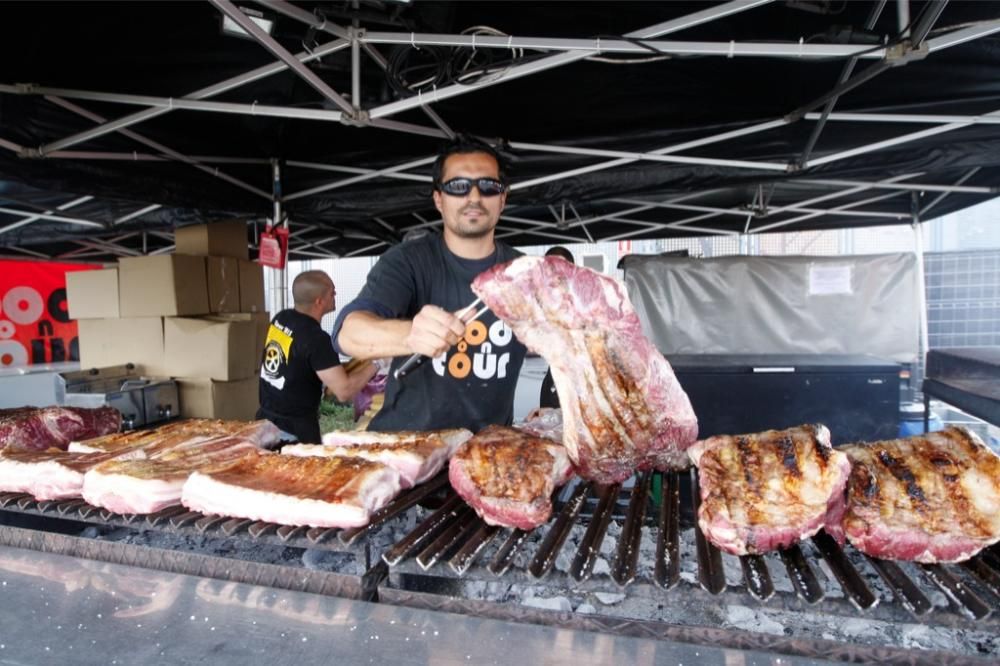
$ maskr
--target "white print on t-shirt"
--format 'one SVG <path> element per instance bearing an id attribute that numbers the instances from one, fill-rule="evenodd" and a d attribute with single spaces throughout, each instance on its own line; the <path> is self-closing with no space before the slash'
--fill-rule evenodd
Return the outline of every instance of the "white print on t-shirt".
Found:
<path id="1" fill-rule="evenodd" d="M 514 338 L 512 330 L 500 319 L 489 326 L 479 321 L 472 321 L 467 324 L 464 336 L 455 347 L 433 360 L 434 371 L 441 377 L 448 375 L 457 379 L 464 379 L 472 375 L 481 380 L 502 379 L 507 376 L 507 367 L 510 360 L 510 352 L 504 350 Z"/>

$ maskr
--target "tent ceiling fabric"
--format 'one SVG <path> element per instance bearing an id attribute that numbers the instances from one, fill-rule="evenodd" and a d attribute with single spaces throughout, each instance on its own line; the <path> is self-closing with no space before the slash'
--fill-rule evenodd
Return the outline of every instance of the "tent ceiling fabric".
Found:
<path id="1" fill-rule="evenodd" d="M 501 142 L 512 163 L 512 192 L 497 234 L 515 245 L 839 228 L 904 223 L 944 214 L 997 196 L 1000 162 L 1000 2 L 873 2 L 829 0 L 706 2 L 357 2 L 212 2 L 6 3 L 0 10 L 0 253 L 85 258 L 169 250 L 174 227 L 239 216 L 262 223 L 272 214 L 272 163 L 280 165 L 282 208 L 291 222 L 294 257 L 378 254 L 413 230 L 439 223 L 430 198 L 430 162 L 447 132 L 463 132 Z M 223 14 L 255 10 L 274 22 L 273 37 L 237 38 L 220 31 Z M 117 124 L 116 131 L 81 133 L 138 113 L 142 122 Z M 219 83 L 268 67 L 275 71 L 231 86 Z"/>

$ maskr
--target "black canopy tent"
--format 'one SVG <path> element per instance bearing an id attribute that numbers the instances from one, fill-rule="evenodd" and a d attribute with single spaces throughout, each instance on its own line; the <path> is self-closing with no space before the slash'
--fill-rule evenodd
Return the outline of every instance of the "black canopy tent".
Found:
<path id="1" fill-rule="evenodd" d="M 174 227 L 236 216 L 263 223 L 278 210 L 291 221 L 293 258 L 379 254 L 411 230 L 440 224 L 430 200 L 430 163 L 442 138 L 461 131 L 499 143 L 512 159 L 512 193 L 497 235 L 516 245 L 788 231 L 908 223 L 958 210 L 996 196 L 1000 161 L 1000 2 L 846 2 L 835 0 L 743 0 L 725 3 L 359 2 L 210 2 L 201 3 L 13 3 L 4 5 L 0 65 L 0 253 L 18 256 L 89 258 L 170 250 Z M 239 39 L 222 29 L 224 16 L 245 34 Z M 277 174 L 280 194 L 276 207 L 272 185 Z"/>

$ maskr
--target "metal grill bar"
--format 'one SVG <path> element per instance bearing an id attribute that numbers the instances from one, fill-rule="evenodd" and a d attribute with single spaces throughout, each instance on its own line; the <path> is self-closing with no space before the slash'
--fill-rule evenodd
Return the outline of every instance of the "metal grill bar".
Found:
<path id="1" fill-rule="evenodd" d="M 840 584 L 848 598 L 855 606 L 862 610 L 871 608 L 877 605 L 878 599 L 864 582 L 857 571 L 849 561 L 835 541 L 822 530 L 812 538 L 813 543 L 829 566 L 831 571 Z"/>
<path id="2" fill-rule="evenodd" d="M 580 583 L 591 576 L 613 512 L 621 488 L 620 484 L 612 484 L 608 486 L 599 486 L 599 499 L 587 530 L 570 567 L 570 575 Z"/>
<path id="3" fill-rule="evenodd" d="M 927 598 L 895 563 L 866 556 L 868 561 L 890 587 L 893 593 L 903 606 L 916 616 L 922 616 L 931 610 L 932 606 Z"/>
<path id="4" fill-rule="evenodd" d="M 254 521 L 246 519 L 232 519 L 222 525 L 222 531 L 227 536 L 233 536 L 243 529 L 249 527 Z"/>
<path id="5" fill-rule="evenodd" d="M 581 482 L 577 486 L 573 494 L 563 507 L 539 548 L 529 568 L 529 572 L 536 578 L 541 578 L 549 572 L 555 561 L 557 555 L 569 534 L 575 519 L 587 498 L 592 488 L 590 483 Z"/>
<path id="6" fill-rule="evenodd" d="M 656 559 L 654 569 L 654 582 L 663 589 L 671 589 L 679 583 L 680 577 L 679 529 L 680 517 L 680 483 L 679 472 L 661 474 L 660 512 L 659 527 L 657 539 Z"/>
<path id="7" fill-rule="evenodd" d="M 347 546 L 353 543 L 362 535 L 380 526 L 388 520 L 410 508 L 437 491 L 447 483 L 447 474 L 443 473 L 419 487 L 400 496 L 372 515 L 368 525 L 362 527 L 345 530 L 340 533 L 340 541 Z"/>
<path id="8" fill-rule="evenodd" d="M 526 539 L 528 532 L 518 529 L 514 529 L 510 534 L 488 567 L 493 574 L 500 576 L 504 574 L 512 565 L 517 552 Z"/>
<path id="9" fill-rule="evenodd" d="M 451 559 L 448 564 L 456 574 L 461 575 L 465 573 L 471 565 L 475 562 L 476 558 L 483 548 L 488 545 L 499 531 L 499 527 L 483 523 L 473 535 L 465 543 Z"/>
<path id="10" fill-rule="evenodd" d="M 786 570 L 798 596 L 808 603 L 814 604 L 822 600 L 825 594 L 814 572 L 804 557 L 801 550 L 796 544 L 791 547 L 779 551 L 779 555 L 785 565 Z"/>
<path id="11" fill-rule="evenodd" d="M 714 545 L 710 544 L 700 529 L 695 530 L 699 577 L 699 582 L 703 589 L 713 594 L 721 594 L 726 588 L 726 584 L 722 562 L 721 553 Z M 695 516 L 697 516 L 700 505 L 700 489 L 696 473 L 691 470 L 692 498 Z"/>
<path id="12" fill-rule="evenodd" d="M 759 555 L 747 555 L 739 557 L 747 589 L 752 596 L 763 602 L 771 598 L 776 592 L 766 563 L 763 557 Z"/>
<path id="13" fill-rule="evenodd" d="M 651 481 L 651 473 L 645 472 L 639 476 L 633 488 L 628 510 L 619 541 L 615 560 L 612 569 L 612 579 L 621 586 L 625 586 L 635 579 L 641 538 L 641 528 L 645 515 Z"/>
<path id="14" fill-rule="evenodd" d="M 969 617 L 976 620 L 980 620 L 989 616 L 993 610 L 971 590 L 948 571 L 939 565 L 920 564 L 920 568 L 926 576 L 940 588 L 951 601 L 957 605 Z"/>
<path id="15" fill-rule="evenodd" d="M 467 535 L 477 527 L 475 511 L 465 505 L 456 513 L 454 518 L 443 532 L 418 554 L 416 559 L 418 563 L 425 571 L 434 565 L 451 547 L 455 545 L 462 536 Z"/>
<path id="16" fill-rule="evenodd" d="M 982 557 L 976 557 L 961 564 L 962 567 L 969 571 L 985 586 L 997 597 L 1000 598 L 1000 572 L 992 568 L 984 561 Z"/>
<path id="17" fill-rule="evenodd" d="M 464 506 L 460 497 L 452 494 L 446 502 L 436 511 L 426 518 L 410 533 L 382 555 L 383 560 L 390 566 L 396 564 L 430 538 L 452 520 L 457 512 Z"/>
<path id="18" fill-rule="evenodd" d="M 162 511 L 147 516 L 147 523 L 152 526 L 158 526 L 166 522 L 171 518 L 187 511 L 183 506 L 174 506 L 161 510 Z"/>

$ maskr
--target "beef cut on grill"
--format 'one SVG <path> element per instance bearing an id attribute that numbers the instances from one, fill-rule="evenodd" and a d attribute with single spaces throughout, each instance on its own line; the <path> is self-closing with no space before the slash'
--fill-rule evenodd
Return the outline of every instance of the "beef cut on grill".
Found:
<path id="1" fill-rule="evenodd" d="M 464 428 L 438 431 L 419 432 L 383 433 L 359 431 L 340 431 L 329 433 L 323 437 L 325 443 L 320 445 L 303 444 L 286 446 L 280 451 L 284 455 L 334 457 L 356 457 L 383 463 L 398 471 L 401 476 L 401 482 L 404 489 L 423 483 L 437 474 L 461 444 L 472 437 L 472 433 Z"/>
<path id="2" fill-rule="evenodd" d="M 112 407 L 86 408 L 52 406 L 41 408 L 28 407 L 0 411 L 0 448 L 41 451 L 50 448 L 66 449 L 71 441 L 99 436 L 118 431 L 121 424 L 121 413 Z"/>
<path id="3" fill-rule="evenodd" d="M 514 428 L 499 426 L 489 426 L 462 445 L 452 458 L 449 467 L 449 479 L 453 488 L 487 523 L 530 530 L 546 522 L 552 513 L 551 496 L 556 486 L 564 484 L 572 475 L 572 468 L 564 447 L 546 439 L 536 437 Z"/>
<path id="4" fill-rule="evenodd" d="M 926 563 L 964 561 L 1000 539 L 1000 458 L 973 433 L 963 428 L 949 427 L 942 431 L 900 439 L 847 445 L 839 448 L 850 458 L 852 467 L 848 489 L 847 510 L 842 523 L 843 535 L 838 530 L 833 535 L 841 539 L 845 536 L 859 550 L 878 558 L 908 560 Z"/>
<path id="5" fill-rule="evenodd" d="M 226 469 L 214 472 L 197 472 L 191 475 L 183 489 L 182 503 L 189 509 L 205 513 L 301 526 L 346 528 L 364 526 L 369 522 L 371 514 L 389 502 L 401 489 L 399 472 L 383 464 L 358 458 L 306 457 L 266 454 L 252 454 Z"/>
<path id="6" fill-rule="evenodd" d="M 706 537 L 723 551 L 736 555 L 757 554 L 785 547 L 813 535 L 826 525 L 839 523 L 844 510 L 844 489 L 850 473 L 850 465 L 846 455 L 831 448 L 829 430 L 821 425 L 806 425 L 784 430 L 771 430 L 756 434 L 715 436 L 697 443 L 687 451 L 698 468 L 701 501 L 698 512 L 699 526 Z"/>
<path id="7" fill-rule="evenodd" d="M 697 419 L 669 364 L 642 332 L 639 320 L 620 282 L 557 258 L 522 257 L 483 272 L 473 281 L 472 290 L 509 326 L 523 343 L 543 356 L 549 364 L 560 401 L 564 426 L 563 443 L 580 476 L 603 483 L 620 482 L 639 469 L 680 469 L 690 464 L 685 451 L 697 437 Z"/>

